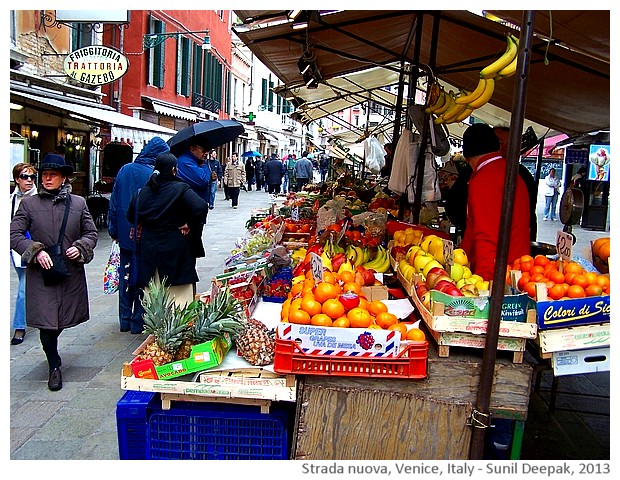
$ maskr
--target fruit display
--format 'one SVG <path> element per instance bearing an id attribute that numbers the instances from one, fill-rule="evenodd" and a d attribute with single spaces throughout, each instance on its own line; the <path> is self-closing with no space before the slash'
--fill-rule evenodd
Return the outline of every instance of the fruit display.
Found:
<path id="1" fill-rule="evenodd" d="M 261 321 L 251 318 L 247 322 L 244 329 L 235 337 L 235 342 L 238 354 L 244 358 L 249 364 L 257 366 L 263 366 L 272 363 L 275 353 L 275 330 L 269 330 Z"/>
<path id="2" fill-rule="evenodd" d="M 560 269 L 558 260 L 551 260 L 543 255 L 525 255 L 513 261 L 510 269 L 520 272 L 520 277 L 513 287 L 528 294 L 532 299 L 537 299 L 537 285 L 545 285 L 546 295 L 550 300 L 560 300 L 601 296 L 610 294 L 610 280 L 608 275 L 585 271 L 580 264 L 574 261 L 564 262 Z M 512 284 L 514 276 L 509 271 L 507 277 L 507 283 Z"/>
<path id="3" fill-rule="evenodd" d="M 609 273 L 610 242 L 610 237 L 602 237 L 592 242 L 592 257 L 594 266 L 602 273 Z"/>
<path id="4" fill-rule="evenodd" d="M 469 116 L 477 109 L 489 102 L 495 90 L 496 81 L 512 76 L 516 73 L 516 69 L 518 58 L 519 39 L 510 33 L 506 37 L 506 49 L 498 58 L 480 71 L 477 83 L 473 90 L 462 89 L 457 93 L 451 90 L 447 93 L 437 81 L 430 86 L 425 112 L 433 117 L 434 124 L 449 124 L 462 121 Z"/>

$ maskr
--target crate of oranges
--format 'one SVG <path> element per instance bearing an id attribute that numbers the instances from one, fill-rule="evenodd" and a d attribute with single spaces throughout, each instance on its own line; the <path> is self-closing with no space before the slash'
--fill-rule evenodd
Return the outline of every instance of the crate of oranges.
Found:
<path id="1" fill-rule="evenodd" d="M 524 255 L 513 262 L 507 280 L 511 287 L 527 293 L 536 303 L 538 329 L 559 328 L 610 322 L 610 280 L 608 274 L 586 271 L 578 262 L 553 260 L 543 255 Z"/>

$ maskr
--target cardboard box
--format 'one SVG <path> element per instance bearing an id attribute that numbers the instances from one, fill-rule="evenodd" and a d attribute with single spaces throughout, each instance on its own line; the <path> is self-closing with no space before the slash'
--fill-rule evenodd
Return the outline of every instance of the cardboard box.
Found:
<path id="1" fill-rule="evenodd" d="M 599 348 L 583 350 L 578 350 L 555 352 L 552 357 L 552 363 L 555 376 L 600 372 L 610 371 L 610 347 Z"/>
<path id="2" fill-rule="evenodd" d="M 490 302 L 491 296 L 467 297 L 459 297 L 451 296 L 435 290 L 430 290 L 431 310 L 435 311 L 433 305 L 440 302 L 443 306 L 443 311 L 445 315 L 480 319 L 488 319 L 489 315 Z M 515 295 L 505 295 L 502 307 L 501 318 L 505 321 L 526 322 L 528 309 L 533 306 L 533 302 L 526 293 Z"/>
<path id="3" fill-rule="evenodd" d="M 280 322 L 277 328 L 278 337 L 284 340 L 294 340 L 305 353 L 315 355 L 346 356 L 373 357 L 389 357 L 396 356 L 400 350 L 400 333 L 394 330 L 354 328 L 323 327 Z"/>
<path id="4" fill-rule="evenodd" d="M 375 285 L 373 286 L 365 286 L 361 287 L 362 294 L 366 297 L 368 301 L 379 300 L 389 300 L 389 291 L 386 285 Z"/>
<path id="5" fill-rule="evenodd" d="M 155 366 L 151 359 L 141 360 L 136 357 L 131 363 L 133 373 L 136 378 L 159 379 L 164 380 L 212 368 L 220 364 L 231 347 L 232 341 L 226 333 L 225 338 L 219 337 L 210 341 L 199 344 L 192 347 L 190 357 L 159 366 Z M 155 341 L 155 337 L 151 334 L 138 348 L 133 354 L 139 355 L 147 346 Z"/>

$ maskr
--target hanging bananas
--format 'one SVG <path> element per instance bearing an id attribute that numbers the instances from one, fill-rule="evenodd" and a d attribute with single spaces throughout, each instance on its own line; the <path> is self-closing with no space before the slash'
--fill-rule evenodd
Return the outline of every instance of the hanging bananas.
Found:
<path id="1" fill-rule="evenodd" d="M 507 33 L 507 44 L 505 52 L 496 60 L 484 68 L 480 72 L 480 78 L 486 79 L 493 78 L 503 69 L 511 64 L 517 55 L 518 51 L 518 43 L 514 42 L 511 35 Z"/>
<path id="2" fill-rule="evenodd" d="M 517 53 L 512 61 L 512 62 L 502 69 L 497 73 L 497 77 L 502 78 L 506 78 L 511 76 L 516 73 L 517 63 L 519 55 Z M 519 46 L 519 39 L 512 34 L 508 34 L 509 40 L 515 44 L 517 51 Z"/>
<path id="3" fill-rule="evenodd" d="M 474 109 L 479 108 L 488 102 L 492 96 L 494 92 L 495 86 L 495 80 L 492 78 L 485 80 L 485 86 L 481 94 L 476 98 L 467 103 L 469 107 Z"/>

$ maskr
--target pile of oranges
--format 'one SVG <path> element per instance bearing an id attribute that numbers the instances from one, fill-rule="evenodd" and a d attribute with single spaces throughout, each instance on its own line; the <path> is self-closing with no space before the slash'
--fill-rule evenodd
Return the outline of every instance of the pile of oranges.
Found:
<path id="1" fill-rule="evenodd" d="M 352 272 L 345 271 L 340 274 L 326 270 L 323 276 L 323 281 L 317 282 L 309 271 L 305 276 L 294 277 L 290 292 L 281 309 L 281 320 L 285 322 L 328 327 L 382 329 L 396 330 L 400 332 L 402 340 L 425 341 L 425 334 L 420 329 L 414 328 L 408 330 L 406 325 L 398 320 L 397 316 L 389 312 L 386 304 L 379 300 L 369 301 L 362 293 L 360 285 L 354 281 L 354 276 Z"/>
<path id="2" fill-rule="evenodd" d="M 525 292 L 532 298 L 536 299 L 536 283 L 542 283 L 546 285 L 548 298 L 555 300 L 561 300 L 571 298 L 580 298 L 610 294 L 610 285 L 609 276 L 595 272 L 586 272 L 576 261 L 564 262 L 561 272 L 557 261 L 542 255 L 537 255 L 533 257 L 529 255 L 524 255 L 514 261 L 508 268 L 521 271 L 522 275 L 516 286 L 520 291 Z M 508 274 L 507 281 L 510 285 L 510 274 Z"/>

